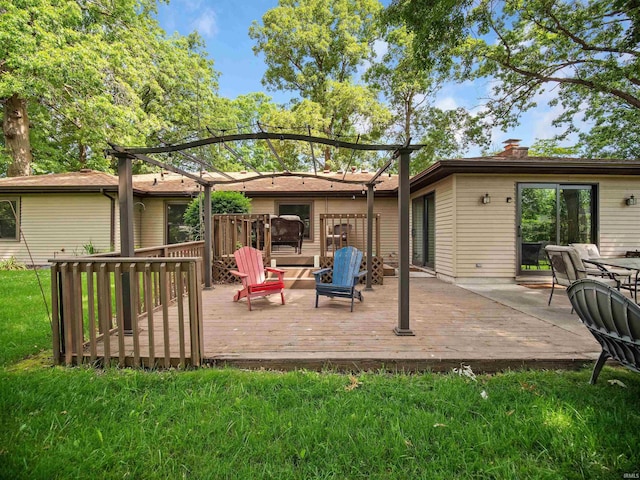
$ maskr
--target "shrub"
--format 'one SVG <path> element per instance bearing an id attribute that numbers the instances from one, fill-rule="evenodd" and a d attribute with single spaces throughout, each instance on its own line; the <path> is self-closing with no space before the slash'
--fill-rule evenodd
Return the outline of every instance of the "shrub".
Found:
<path id="1" fill-rule="evenodd" d="M 13 256 L 8 259 L 4 260 L 0 260 L 0 270 L 10 271 L 23 270 L 27 269 L 26 265 L 20 262 Z"/>
<path id="2" fill-rule="evenodd" d="M 247 198 L 242 192 L 230 191 L 217 191 L 211 193 L 211 198 L 212 214 L 242 214 L 250 212 L 251 204 L 251 199 Z M 204 196 L 201 195 L 189 204 L 185 212 L 184 217 L 185 224 L 191 228 L 192 232 L 191 236 L 193 240 L 199 239 L 200 227 L 203 221 L 201 214 L 200 204 Z"/>

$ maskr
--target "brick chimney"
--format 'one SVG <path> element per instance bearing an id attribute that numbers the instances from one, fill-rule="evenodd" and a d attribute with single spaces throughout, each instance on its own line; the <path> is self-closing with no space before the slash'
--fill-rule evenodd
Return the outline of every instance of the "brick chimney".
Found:
<path id="1" fill-rule="evenodd" d="M 504 151 L 498 154 L 498 156 L 507 157 L 513 157 L 520 158 L 528 156 L 528 147 L 523 147 L 519 146 L 520 139 L 509 139 L 504 141 L 505 147 Z"/>

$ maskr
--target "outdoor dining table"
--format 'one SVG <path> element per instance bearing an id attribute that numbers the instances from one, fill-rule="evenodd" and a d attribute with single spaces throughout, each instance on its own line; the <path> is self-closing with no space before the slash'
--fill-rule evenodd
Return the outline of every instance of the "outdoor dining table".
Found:
<path id="1" fill-rule="evenodd" d="M 635 277 L 632 283 L 627 285 L 630 290 L 633 294 L 633 297 L 637 304 L 637 291 L 640 274 L 640 258 L 636 257 L 600 257 L 594 258 L 585 259 L 584 261 L 595 265 L 601 267 L 606 270 L 609 267 L 615 267 L 629 270 L 629 277 Z"/>

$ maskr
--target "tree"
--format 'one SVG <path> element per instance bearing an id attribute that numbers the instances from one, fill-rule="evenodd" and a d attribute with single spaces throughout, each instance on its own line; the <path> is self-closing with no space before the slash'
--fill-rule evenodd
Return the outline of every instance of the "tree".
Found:
<path id="1" fill-rule="evenodd" d="M 250 37 L 257 41 L 253 52 L 264 54 L 267 67 L 262 83 L 269 89 L 280 89 L 297 92 L 301 97 L 293 101 L 292 111 L 300 118 L 303 112 L 312 114 L 309 120 L 311 126 L 330 138 L 347 137 L 356 138 L 356 125 L 365 125 L 375 134 L 380 132 L 379 126 L 387 122 L 388 114 L 377 100 L 374 92 L 366 86 L 354 84 L 354 76 L 358 73 L 357 69 L 373 57 L 371 45 L 374 37 L 375 16 L 382 9 L 378 0 L 280 0 L 278 6 L 266 12 L 262 19 L 262 26 L 255 21 L 250 30 Z M 328 164 L 332 157 L 332 148 L 324 148 L 324 161 Z"/>
<path id="2" fill-rule="evenodd" d="M 157 144 L 157 132 L 179 137 L 195 128 L 193 112 L 200 104 L 204 109 L 213 104 L 217 75 L 213 70 L 211 61 L 204 57 L 201 40 L 195 35 L 167 38 L 153 17 L 157 0 L 122 0 L 115 2 L 80 0 L 0 0 L 0 98 L 3 104 L 3 159 L 9 175 L 28 175 L 32 171 L 55 171 L 88 167 L 103 169 L 110 167 L 102 154 L 109 138 L 119 143 L 144 145 L 149 141 Z"/>
<path id="3" fill-rule="evenodd" d="M 486 114 L 505 129 L 514 126 L 522 112 L 535 107 L 545 93 L 551 97 L 550 106 L 561 105 L 564 112 L 555 119 L 554 125 L 566 127 L 560 138 L 580 129 L 578 122 L 583 121 L 592 127 L 587 131 L 582 131 L 579 138 L 587 156 L 640 157 L 640 145 L 637 140 L 640 130 L 640 53 L 638 47 L 638 24 L 640 16 L 636 0 L 593 0 L 589 1 L 509 0 L 503 2 L 460 0 L 395 0 L 389 8 L 389 17 L 397 21 L 401 19 L 416 36 L 414 52 L 423 66 L 451 73 L 460 81 L 487 78 L 494 79 L 492 95 L 487 104 Z"/>
<path id="4" fill-rule="evenodd" d="M 438 158 L 460 155 L 467 150 L 469 144 L 485 144 L 489 142 L 485 132 L 489 131 L 478 119 L 462 108 L 447 111 L 439 108 L 435 105 L 440 85 L 435 75 L 418 64 L 413 51 L 413 36 L 403 25 L 398 27 L 387 27 L 383 37 L 387 49 L 377 61 L 373 63 L 363 78 L 382 93 L 389 104 L 393 116 L 392 135 L 402 142 L 410 137 L 412 142 L 426 145 L 412 158 L 411 169 L 413 174 L 423 170 Z"/>
<path id="5" fill-rule="evenodd" d="M 577 146 L 563 147 L 559 146 L 557 141 L 550 139 L 537 139 L 531 146 L 528 151 L 528 156 L 533 157 L 574 157 L 579 153 L 579 149 Z"/>

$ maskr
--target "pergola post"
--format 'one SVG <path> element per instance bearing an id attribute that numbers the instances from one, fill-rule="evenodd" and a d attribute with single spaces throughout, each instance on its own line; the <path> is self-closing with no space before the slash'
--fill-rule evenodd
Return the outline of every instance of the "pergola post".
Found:
<path id="1" fill-rule="evenodd" d="M 365 290 L 372 290 L 373 262 L 373 237 L 374 207 L 374 184 L 367 184 L 367 222 L 366 267 L 367 271 L 366 280 L 366 285 Z"/>
<path id="2" fill-rule="evenodd" d="M 118 194 L 120 218 L 120 257 L 135 257 L 134 230 L 133 197 L 132 170 L 132 165 L 131 158 L 126 154 L 116 154 L 118 161 Z M 123 302 L 123 329 L 125 334 L 132 334 L 132 323 L 133 309 L 130 286 L 131 282 L 129 271 L 121 274 Z"/>
<path id="3" fill-rule="evenodd" d="M 410 286 L 409 277 L 409 211 L 410 189 L 409 175 L 410 171 L 410 159 L 411 151 L 408 149 L 400 149 L 400 156 L 398 178 L 399 183 L 398 200 L 399 224 L 398 236 L 399 254 L 398 304 L 398 324 L 394 329 L 394 333 L 399 336 L 411 336 L 415 334 L 410 328 L 409 303 L 410 298 L 409 291 Z"/>
<path id="4" fill-rule="evenodd" d="M 211 221 L 212 217 L 211 194 L 211 185 L 205 185 L 204 190 L 204 251 L 203 260 L 205 268 L 204 277 L 205 289 L 209 290 L 213 288 L 212 283 L 212 234 Z"/>

